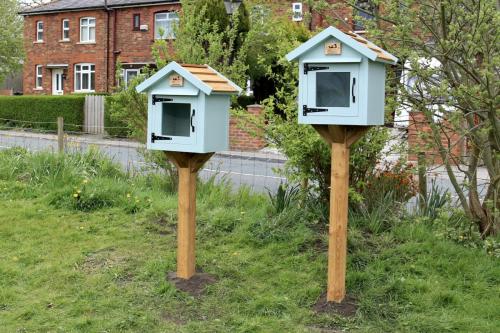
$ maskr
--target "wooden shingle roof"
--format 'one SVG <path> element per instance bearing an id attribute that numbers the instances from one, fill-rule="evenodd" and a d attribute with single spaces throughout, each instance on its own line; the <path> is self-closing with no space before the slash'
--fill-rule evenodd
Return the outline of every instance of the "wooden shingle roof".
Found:
<path id="1" fill-rule="evenodd" d="M 389 53 L 380 48 L 359 35 L 351 31 L 347 32 L 344 33 L 346 34 L 364 47 L 366 47 L 371 50 L 375 52 L 377 55 L 377 59 L 380 60 L 389 61 L 393 61 Z"/>
<path id="2" fill-rule="evenodd" d="M 230 85 L 229 81 L 221 75 L 216 71 L 207 65 L 200 65 L 184 64 L 180 66 L 188 71 L 200 80 L 212 88 L 214 92 L 221 92 L 238 93 L 238 90 L 234 86 Z"/>
<path id="3" fill-rule="evenodd" d="M 172 73 L 177 73 L 205 94 L 210 96 L 212 93 L 227 94 L 238 94 L 242 92 L 242 89 L 237 85 L 208 65 L 179 64 L 173 61 L 161 69 L 152 76 L 137 86 L 136 90 L 139 92 L 146 92 L 157 83 L 167 78 Z"/>
<path id="4" fill-rule="evenodd" d="M 314 48 L 318 47 L 319 44 L 332 37 L 333 37 L 350 47 L 354 50 L 372 61 L 376 61 L 391 64 L 396 64 L 399 60 L 393 55 L 360 36 L 352 32 L 344 32 L 334 27 L 329 27 L 324 30 L 286 55 L 287 60 L 292 61 L 296 60 Z"/>

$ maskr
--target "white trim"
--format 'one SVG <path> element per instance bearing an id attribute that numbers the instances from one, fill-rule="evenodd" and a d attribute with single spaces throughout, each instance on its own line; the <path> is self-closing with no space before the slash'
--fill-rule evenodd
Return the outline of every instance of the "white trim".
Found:
<path id="1" fill-rule="evenodd" d="M 127 69 L 123 69 L 123 80 L 125 87 L 128 87 L 128 72 L 135 72 L 136 74 L 135 78 L 141 74 L 141 70 L 138 68 L 129 68 Z"/>
<path id="2" fill-rule="evenodd" d="M 89 63 L 78 63 L 74 65 L 74 92 L 95 92 L 95 77 L 96 79 L 95 70 L 95 64 Z M 87 88 L 82 88 L 83 84 L 83 78 L 84 74 L 88 76 L 87 84 Z M 94 89 L 91 89 L 92 85 L 92 74 L 95 74 L 93 75 L 94 81 Z M 83 69 L 84 66 L 88 66 L 88 69 L 84 70 Z M 80 75 L 79 79 L 77 76 L 78 72 Z M 80 70 L 77 70 L 78 65 L 80 68 Z M 92 66 L 94 66 L 94 68 L 92 71 Z M 79 86 L 79 89 L 76 88 Z"/>
<path id="3" fill-rule="evenodd" d="M 179 20 L 179 16 L 178 12 L 174 11 L 167 11 L 155 13 L 154 18 L 154 40 L 165 39 L 176 39 L 173 28 L 175 24 L 178 24 Z M 159 34 L 159 29 L 157 30 L 159 26 L 158 22 L 165 22 L 165 24 L 169 26 L 166 28 L 171 30 L 170 31 L 166 30 L 164 35 L 160 37 Z M 162 19 L 158 19 L 158 15 L 166 15 L 166 17 Z"/>
<path id="4" fill-rule="evenodd" d="M 80 43 L 95 43 L 96 41 L 96 18 L 94 17 L 83 17 L 81 18 L 80 19 Z M 88 39 L 83 39 L 84 34 L 84 30 L 86 30 L 87 38 Z M 91 38 L 91 33 L 93 27 L 93 38 Z M 86 23 L 84 23 L 84 20 L 86 20 Z"/>
<path id="5" fill-rule="evenodd" d="M 43 90 L 43 66 L 41 65 L 36 65 L 35 70 L 35 89 L 38 90 Z M 40 78 L 40 83 L 39 81 Z"/>
<path id="6" fill-rule="evenodd" d="M 61 24 L 62 32 L 61 41 L 69 41 L 70 39 L 70 23 L 69 19 L 63 19 Z M 65 37 L 65 32 L 67 32 L 68 37 Z M 65 22 L 67 22 L 67 27 L 65 27 Z"/>
<path id="7" fill-rule="evenodd" d="M 36 21 L 36 42 L 40 43 L 44 41 L 43 36 L 44 38 L 44 24 L 42 20 L 38 20 L 40 21 Z M 41 34 L 41 39 L 40 37 Z M 41 27 L 40 25 L 41 23 Z"/>

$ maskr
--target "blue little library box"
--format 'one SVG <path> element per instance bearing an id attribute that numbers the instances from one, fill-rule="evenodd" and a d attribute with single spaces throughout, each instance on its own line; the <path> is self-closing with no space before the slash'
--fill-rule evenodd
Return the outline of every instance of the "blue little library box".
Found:
<path id="1" fill-rule="evenodd" d="M 357 34 L 351 33 L 345 33 L 333 27 L 329 27 L 287 55 L 288 61 L 299 61 L 299 123 L 306 124 L 351 125 L 367 126 L 384 124 L 385 79 L 386 75 L 385 68 L 386 64 L 396 64 L 398 59 Z"/>
<path id="2" fill-rule="evenodd" d="M 146 92 L 148 96 L 148 135 L 147 148 L 154 150 L 199 153 L 209 153 L 228 149 L 229 142 L 229 112 L 231 95 L 241 93 L 241 88 L 207 65 L 181 65 L 174 61 L 136 87 L 138 92 Z"/>

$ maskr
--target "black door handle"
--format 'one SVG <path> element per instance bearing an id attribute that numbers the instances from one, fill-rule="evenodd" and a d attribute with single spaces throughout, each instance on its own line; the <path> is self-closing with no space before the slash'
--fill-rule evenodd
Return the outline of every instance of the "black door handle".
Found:
<path id="1" fill-rule="evenodd" d="M 356 82 L 356 78 L 353 78 L 352 91 L 352 100 L 354 104 L 356 102 L 355 89 Z"/>
<path id="2" fill-rule="evenodd" d="M 193 118 L 195 115 L 195 108 L 194 110 L 193 108 L 191 117 L 190 121 L 191 127 L 193 134 L 195 131 L 195 126 L 193 124 Z"/>

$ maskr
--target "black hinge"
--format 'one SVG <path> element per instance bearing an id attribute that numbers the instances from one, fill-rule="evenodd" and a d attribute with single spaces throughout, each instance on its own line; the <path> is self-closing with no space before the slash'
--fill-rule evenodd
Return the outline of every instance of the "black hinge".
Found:
<path id="1" fill-rule="evenodd" d="M 156 133 L 152 133 L 151 136 L 151 142 L 154 143 L 156 141 L 169 141 L 173 139 L 170 137 L 162 136 L 158 136 L 154 134 Z"/>
<path id="2" fill-rule="evenodd" d="M 328 109 L 314 108 L 308 108 L 307 105 L 303 105 L 303 116 L 307 116 L 308 113 L 328 112 Z"/>
<path id="3" fill-rule="evenodd" d="M 313 71 L 326 70 L 330 68 L 326 66 L 311 66 L 311 65 L 306 63 L 305 65 L 304 63 L 304 74 L 306 74 L 307 75 L 309 71 Z"/>
<path id="4" fill-rule="evenodd" d="M 158 102 L 170 102 L 174 100 L 170 98 L 158 97 L 156 96 L 158 95 L 153 95 L 152 98 L 152 104 L 155 105 L 157 101 Z"/>

